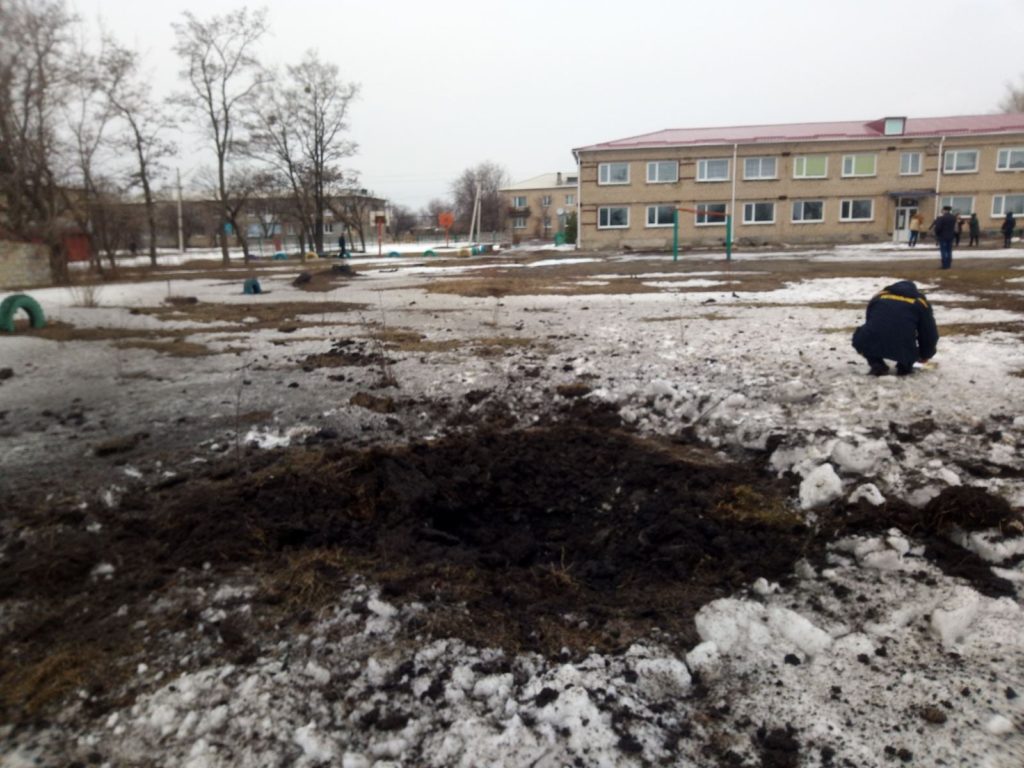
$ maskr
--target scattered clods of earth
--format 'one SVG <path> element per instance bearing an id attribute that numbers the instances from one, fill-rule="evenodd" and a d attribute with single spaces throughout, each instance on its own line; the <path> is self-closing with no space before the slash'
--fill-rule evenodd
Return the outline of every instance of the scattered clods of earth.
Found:
<path id="1" fill-rule="evenodd" d="M 743 589 L 759 578 L 786 584 L 799 558 L 819 559 L 837 532 L 917 528 L 940 565 L 960 567 L 973 556 L 938 535 L 949 524 L 988 525 L 1008 513 L 994 498 L 976 489 L 950 489 L 920 511 L 896 504 L 834 515 L 843 522 L 811 529 L 789 503 L 793 489 L 751 464 L 738 464 L 695 444 L 641 437 L 614 426 L 613 414 L 586 413 L 570 399 L 565 421 L 519 430 L 480 428 L 433 441 L 359 451 L 328 444 L 227 457 L 222 464 L 173 486 L 129 490 L 116 508 L 46 501 L 19 514 L 38 525 L 5 544 L 5 566 L 0 575 L 0 600 L 33 601 L 33 610 L 0 630 L 0 713 L 15 722 L 78 689 L 109 684 L 89 670 L 124 667 L 145 659 L 140 629 L 120 607 L 169 592 L 189 574 L 243 570 L 256 574 L 261 585 L 250 626 L 238 627 L 221 649 L 236 664 L 252 656 L 251 636 L 259 623 L 306 622 L 358 573 L 377 581 L 388 601 L 430 604 L 420 629 L 440 637 L 458 637 L 480 646 L 550 654 L 622 651 L 638 639 L 654 635 L 683 652 L 698 642 L 692 617 L 704 604 Z M 765 765 L 793 765 L 799 746 L 791 732 L 772 729 L 760 737 Z M 40 694 L 32 675 L 46 675 L 62 647 L 69 655 L 58 678 L 67 684 Z M 982 563 L 966 576 L 998 593 L 999 582 Z"/>

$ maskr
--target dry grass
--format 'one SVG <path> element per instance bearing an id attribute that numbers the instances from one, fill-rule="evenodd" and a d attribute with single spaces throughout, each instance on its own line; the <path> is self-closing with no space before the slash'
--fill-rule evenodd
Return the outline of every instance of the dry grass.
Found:
<path id="1" fill-rule="evenodd" d="M 109 660 L 105 659 L 101 653 L 90 647 L 70 644 L 50 649 L 38 660 L 23 666 L 13 666 L 0 679 L 0 710 L 23 709 L 31 715 L 37 715 L 54 703 L 64 700 L 75 691 L 87 687 L 97 680 L 98 675 L 107 675 L 110 670 Z"/>
<path id="2" fill-rule="evenodd" d="M 788 528 L 802 524 L 803 518 L 787 504 L 782 496 L 769 496 L 748 485 L 737 485 L 731 489 L 731 496 L 720 501 L 715 508 L 715 515 L 726 520 L 732 520 L 746 523 L 755 522 L 778 528 Z"/>
<path id="3" fill-rule="evenodd" d="M 115 341 L 113 346 L 120 349 L 136 348 L 149 350 L 175 357 L 198 357 L 212 355 L 214 351 L 202 344 L 179 339 L 164 341 L 144 339 L 130 339 Z"/>

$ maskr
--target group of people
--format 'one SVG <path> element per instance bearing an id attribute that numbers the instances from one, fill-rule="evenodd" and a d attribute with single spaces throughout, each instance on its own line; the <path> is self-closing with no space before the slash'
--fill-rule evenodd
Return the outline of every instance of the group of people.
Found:
<path id="1" fill-rule="evenodd" d="M 923 238 L 926 232 L 933 232 L 938 244 L 942 269 L 949 269 L 952 265 L 952 249 L 959 246 L 965 219 L 953 213 L 952 206 L 944 206 L 941 213 L 926 230 L 920 212 L 916 212 L 910 217 L 909 226 L 910 233 L 908 244 L 912 248 Z M 1007 212 L 1000 229 L 1004 239 L 1004 247 L 1010 247 L 1016 227 L 1016 221 L 1013 212 Z M 980 237 L 980 223 L 976 213 L 972 212 L 967 222 L 970 239 L 969 246 L 979 245 Z"/>

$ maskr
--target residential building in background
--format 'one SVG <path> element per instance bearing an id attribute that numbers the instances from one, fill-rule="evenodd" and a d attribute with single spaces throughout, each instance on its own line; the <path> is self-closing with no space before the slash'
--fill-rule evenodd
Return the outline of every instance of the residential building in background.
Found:
<path id="1" fill-rule="evenodd" d="M 731 215 L 734 244 L 795 244 L 906 241 L 911 215 L 919 210 L 927 223 L 946 205 L 951 205 L 962 217 L 976 211 L 985 232 L 996 232 L 1007 211 L 1024 214 L 1024 113 L 930 118 L 889 117 L 876 120 L 667 130 L 573 149 L 579 167 L 579 247 L 591 249 L 672 248 L 675 210 L 679 209 L 679 239 L 684 245 L 721 245 L 726 239 L 726 217 Z"/>
<path id="2" fill-rule="evenodd" d="M 507 205 L 507 227 L 514 244 L 526 240 L 553 240 L 557 234 L 565 232 L 565 226 L 568 216 L 576 211 L 578 177 L 576 172 L 554 172 L 540 175 L 511 185 L 500 190 Z"/>

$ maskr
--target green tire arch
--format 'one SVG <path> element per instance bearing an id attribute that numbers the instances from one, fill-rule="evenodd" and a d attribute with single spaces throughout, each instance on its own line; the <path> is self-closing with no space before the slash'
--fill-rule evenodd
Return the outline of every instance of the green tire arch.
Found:
<path id="1" fill-rule="evenodd" d="M 4 299 L 0 304 L 0 330 L 10 333 L 14 333 L 14 320 L 18 310 L 24 310 L 29 316 L 31 327 L 36 328 L 43 328 L 45 324 L 45 317 L 41 306 L 36 300 L 25 294 L 14 294 Z"/>

